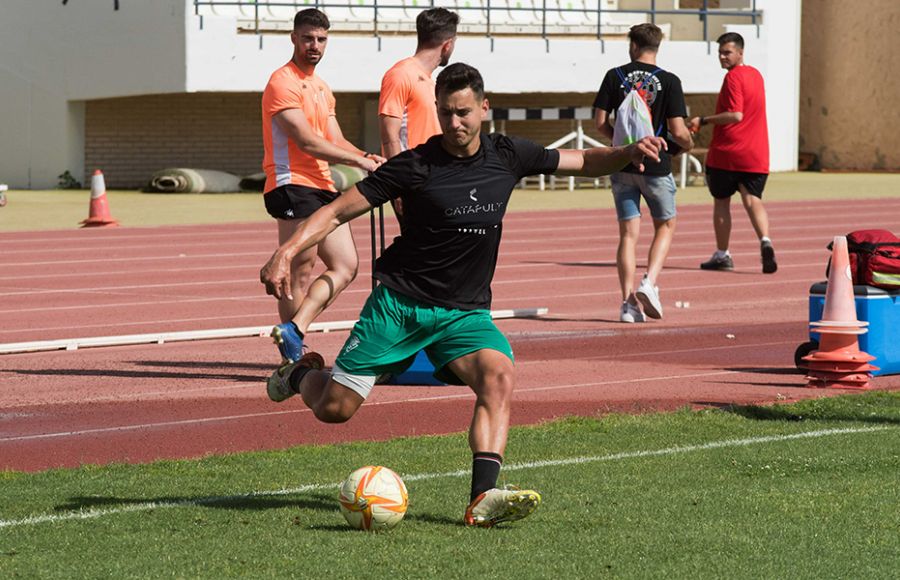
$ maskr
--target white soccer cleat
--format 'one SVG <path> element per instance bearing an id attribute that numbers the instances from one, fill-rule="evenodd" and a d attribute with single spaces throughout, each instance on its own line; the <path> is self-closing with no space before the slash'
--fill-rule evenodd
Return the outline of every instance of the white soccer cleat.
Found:
<path id="1" fill-rule="evenodd" d="M 538 492 L 531 490 L 503 489 L 493 488 L 481 494 L 470 503 L 465 513 L 465 524 L 469 526 L 490 527 L 502 522 L 510 522 L 525 518 L 534 512 L 541 503 L 541 497 Z"/>

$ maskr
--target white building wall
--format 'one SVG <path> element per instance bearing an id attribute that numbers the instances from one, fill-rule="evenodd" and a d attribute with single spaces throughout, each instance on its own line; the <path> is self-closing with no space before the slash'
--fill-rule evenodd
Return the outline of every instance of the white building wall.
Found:
<path id="1" fill-rule="evenodd" d="M 0 179 L 14 187 L 54 187 L 58 175 L 67 169 L 75 175 L 84 175 L 84 100 L 147 94 L 211 91 L 226 92 L 261 91 L 272 71 L 290 58 L 292 48 L 287 34 L 237 34 L 234 20 L 224 17 L 196 16 L 191 0 L 151 0 L 123 3 L 117 12 L 111 2 L 75 0 L 64 6 L 56 0 L 4 0 L 0 29 Z M 625 41 L 574 40 L 506 37 L 491 39 L 466 36 L 459 40 L 453 60 L 467 62 L 481 69 L 488 92 L 595 92 L 606 70 L 628 60 Z M 757 0 L 757 7 L 764 11 L 765 26 L 757 27 L 735 26 L 747 39 L 746 61 L 760 69 L 767 82 L 773 172 L 796 169 L 799 81 L 800 0 Z M 336 92 L 377 92 L 383 72 L 399 59 L 412 54 L 416 42 L 413 36 L 387 36 L 378 38 L 334 33 L 319 72 Z M 662 44 L 659 65 L 681 76 L 686 93 L 717 93 L 724 73 L 717 64 L 715 43 L 681 41 Z"/>

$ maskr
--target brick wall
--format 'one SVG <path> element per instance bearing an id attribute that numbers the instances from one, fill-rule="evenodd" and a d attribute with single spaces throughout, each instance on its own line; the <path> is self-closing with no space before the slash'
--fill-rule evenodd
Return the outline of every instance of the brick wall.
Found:
<path id="1" fill-rule="evenodd" d="M 897 61 L 891 38 L 897 39 L 897 26 L 900 22 L 900 4 L 895 0 L 869 0 L 865 2 L 847 2 L 840 0 L 818 0 L 802 4 L 799 121 L 799 148 L 801 152 L 815 154 L 822 169 L 900 171 L 900 151 L 893 142 L 900 126 L 894 101 L 900 88 L 900 76 L 896 75 Z"/>
<path id="2" fill-rule="evenodd" d="M 185 167 L 227 171 L 241 176 L 262 171 L 262 155 L 260 93 L 194 93 L 188 94 L 154 95 L 88 101 L 86 105 L 85 130 L 85 184 L 95 169 L 103 170 L 108 188 L 140 188 L 145 186 L 154 172 L 167 167 Z M 363 95 L 337 95 L 338 117 L 346 137 L 355 143 L 361 139 Z"/>
<path id="3" fill-rule="evenodd" d="M 167 167 L 185 167 L 226 171 L 241 176 L 261 171 L 262 154 L 260 93 L 193 93 L 189 94 L 155 95 L 88 101 L 86 106 L 85 131 L 85 184 L 95 169 L 103 170 L 108 188 L 140 188 L 145 186 L 154 172 Z M 565 94 L 532 93 L 528 94 L 488 94 L 493 107 L 542 107 L 591 106 L 594 93 L 575 93 Z M 336 95 L 338 120 L 346 137 L 360 147 L 364 142 L 364 111 L 366 100 L 377 99 L 374 93 L 341 93 Z M 573 121 L 509 121 L 506 125 L 506 133 L 531 139 L 539 143 L 548 144 L 572 130 Z M 694 114 L 708 114 L 712 112 L 715 96 L 692 95 L 687 97 Z M 588 135 L 598 138 L 592 122 L 586 122 L 583 127 Z"/>

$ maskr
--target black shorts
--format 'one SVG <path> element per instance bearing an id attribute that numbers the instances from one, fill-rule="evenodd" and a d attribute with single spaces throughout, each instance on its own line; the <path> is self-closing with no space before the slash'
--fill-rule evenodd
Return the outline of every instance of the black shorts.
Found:
<path id="1" fill-rule="evenodd" d="M 761 199 L 767 180 L 768 174 L 725 170 L 707 166 L 706 173 L 707 184 L 712 197 L 719 199 L 728 198 L 739 191 L 739 185 L 743 185 L 750 194 Z"/>
<path id="2" fill-rule="evenodd" d="M 304 219 L 310 216 L 317 210 L 337 198 L 341 193 L 292 184 L 288 184 L 276 188 L 264 194 L 264 202 L 269 215 L 277 219 Z"/>

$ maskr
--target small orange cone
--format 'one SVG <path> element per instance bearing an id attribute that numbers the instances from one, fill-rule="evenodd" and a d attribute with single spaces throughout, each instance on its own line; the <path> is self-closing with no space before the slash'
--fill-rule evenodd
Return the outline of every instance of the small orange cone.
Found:
<path id="1" fill-rule="evenodd" d="M 857 320 L 846 236 L 836 236 L 833 243 L 831 268 L 826 293 L 822 321 L 809 323 L 820 336 L 819 349 L 803 357 L 809 371 L 807 378 L 809 387 L 828 387 L 866 389 L 871 375 L 870 371 L 878 369 L 868 363 L 876 358 L 859 350 L 858 335 L 866 333 L 868 323 Z"/>
<path id="2" fill-rule="evenodd" d="M 89 213 L 89 218 L 81 222 L 82 227 L 96 227 L 119 226 L 118 222 L 111 216 L 107 200 L 104 176 L 100 170 L 95 170 L 91 180 L 91 195 Z"/>

